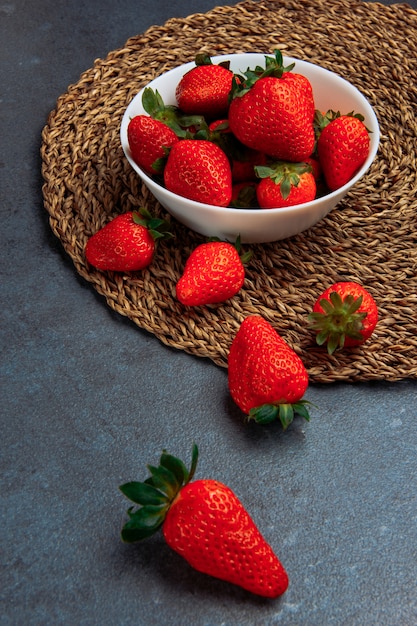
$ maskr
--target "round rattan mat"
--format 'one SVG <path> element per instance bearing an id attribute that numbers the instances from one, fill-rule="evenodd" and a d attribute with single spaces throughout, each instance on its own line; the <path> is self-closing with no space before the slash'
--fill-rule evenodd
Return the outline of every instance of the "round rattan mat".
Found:
<path id="1" fill-rule="evenodd" d="M 219 6 L 207 13 L 172 19 L 128 40 L 123 48 L 113 51 L 103 60 L 99 59 L 58 100 L 43 131 L 41 151 L 44 201 L 52 228 L 79 272 L 105 298 L 108 305 L 170 346 L 208 359 L 226 368 L 229 346 L 243 318 L 256 312 L 267 318 L 303 359 L 313 382 L 384 380 L 392 381 L 417 377 L 417 141 L 417 12 L 405 4 L 385 5 L 354 0 L 247 0 L 233 6 Z M 159 245 L 153 264 L 145 270 L 127 275 L 95 271 L 85 262 L 84 249 L 87 239 L 116 214 L 145 205 L 158 214 L 165 214 L 137 177 L 124 157 L 119 140 L 120 123 L 127 104 L 146 83 L 172 67 L 194 59 L 196 52 L 205 51 L 212 55 L 253 51 L 269 53 L 278 47 L 287 55 L 307 60 L 337 72 L 357 86 L 373 105 L 381 127 L 380 149 L 372 168 L 330 215 L 308 231 L 285 241 L 251 246 L 253 253 L 244 287 L 236 297 L 220 305 L 187 309 L 175 300 L 175 286 L 190 250 L 205 239 L 172 220 L 175 239 Z M 356 280 L 368 288 L 378 303 L 381 318 L 373 336 L 363 347 L 329 356 L 316 345 L 305 320 L 319 291 L 338 280 Z"/>

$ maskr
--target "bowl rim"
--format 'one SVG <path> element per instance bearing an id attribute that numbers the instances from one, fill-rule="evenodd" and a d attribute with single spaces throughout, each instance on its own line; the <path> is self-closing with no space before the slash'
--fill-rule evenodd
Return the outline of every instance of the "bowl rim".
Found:
<path id="1" fill-rule="evenodd" d="M 311 201 L 286 207 L 264 208 L 238 208 L 227 206 L 220 206 L 203 203 L 175 194 L 159 183 L 146 173 L 131 157 L 127 139 L 127 127 L 130 120 L 129 114 L 135 103 L 140 100 L 145 89 L 151 87 L 154 83 L 171 74 L 184 70 L 184 74 L 195 66 L 195 62 L 191 61 L 177 66 L 157 76 L 138 91 L 126 108 L 123 115 L 120 128 L 120 139 L 124 153 L 130 164 L 148 187 L 159 190 L 166 196 L 167 200 L 178 201 L 178 199 L 186 206 L 193 207 L 200 206 L 213 213 L 227 211 L 233 212 L 235 216 L 252 214 L 254 215 L 264 211 L 270 214 L 281 213 L 291 213 L 304 211 L 309 208 L 313 208 L 325 201 L 337 203 L 355 184 L 366 172 L 371 165 L 379 149 L 380 137 L 380 131 L 378 119 L 371 104 L 358 88 L 339 74 L 312 62 L 294 57 L 283 55 L 283 64 L 296 63 L 313 67 L 335 78 L 351 90 L 355 91 L 364 102 L 367 109 L 366 117 L 370 118 L 372 130 L 372 139 L 368 156 L 364 163 L 352 178 L 341 187 Z M 249 57 L 264 58 L 272 53 L 250 52 L 248 53 L 233 53 L 222 55 L 214 55 L 210 58 L 215 64 L 226 60 Z"/>

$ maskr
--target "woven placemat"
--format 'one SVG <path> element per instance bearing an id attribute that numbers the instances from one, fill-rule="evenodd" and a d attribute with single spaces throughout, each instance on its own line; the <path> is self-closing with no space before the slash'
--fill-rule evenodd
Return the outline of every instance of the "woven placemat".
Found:
<path id="1" fill-rule="evenodd" d="M 59 99 L 43 131 L 41 148 L 44 204 L 50 216 L 50 226 L 73 261 L 76 269 L 106 300 L 109 306 L 170 346 L 208 359 L 225 368 L 230 343 L 245 316 L 258 313 L 267 318 L 303 359 L 313 382 L 385 380 L 392 381 L 417 377 L 417 180 L 416 172 L 417 96 L 417 12 L 404 3 L 388 6 L 354 0 L 248 0 L 233 6 L 222 6 L 205 13 L 170 20 L 128 40 L 124 47 L 95 62 Z M 270 53 L 278 46 L 286 55 L 314 62 L 338 73 L 358 87 L 373 105 L 381 127 L 380 149 L 372 168 L 330 215 L 313 228 L 291 239 L 270 244 L 251 246 L 254 256 L 248 265 L 245 286 L 237 296 L 224 304 L 188 310 L 175 300 L 175 286 L 190 251 L 205 239 L 173 220 L 175 239 L 159 246 L 153 264 L 146 270 L 128 275 L 95 271 L 86 264 L 84 250 L 87 239 L 116 214 L 146 205 L 156 213 L 166 215 L 134 173 L 123 154 L 119 137 L 120 122 L 127 104 L 146 83 L 167 70 L 194 59 L 196 52 L 204 51 L 212 55 L 252 51 Z M 316 346 L 305 321 L 319 292 L 337 280 L 355 280 L 367 287 L 378 303 L 381 318 L 372 339 L 360 348 L 330 356 Z"/>

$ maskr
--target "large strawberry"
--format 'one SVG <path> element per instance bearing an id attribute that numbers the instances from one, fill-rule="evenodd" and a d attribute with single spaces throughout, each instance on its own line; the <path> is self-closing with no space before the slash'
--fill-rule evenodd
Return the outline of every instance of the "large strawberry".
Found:
<path id="1" fill-rule="evenodd" d="M 228 242 L 220 241 L 212 241 L 201 244 L 194 249 L 186 262 L 183 273 L 176 285 L 176 296 L 181 303 L 190 306 L 204 305 L 222 302 L 236 295 L 243 285 L 245 277 L 245 271 L 243 263 L 246 259 L 246 254 L 242 259 L 239 254 L 240 248 L 239 241 L 236 246 Z"/>
<path id="2" fill-rule="evenodd" d="M 267 423 L 279 418 L 285 430 L 292 421 L 296 413 L 309 420 L 307 401 L 302 400 L 308 385 L 308 374 L 301 359 L 294 351 L 279 335 L 269 322 L 259 315 L 252 315 L 244 319 L 231 345 L 228 360 L 228 385 L 232 398 L 245 414 L 259 423 Z"/>
<path id="3" fill-rule="evenodd" d="M 369 154 L 370 142 L 369 132 L 364 124 L 362 115 L 356 114 L 341 115 L 330 110 L 324 117 L 319 113 L 322 128 L 320 128 L 317 144 L 317 153 L 327 186 L 332 191 L 344 186 L 356 173 L 366 160 Z"/>
<path id="4" fill-rule="evenodd" d="M 318 345 L 327 345 L 328 354 L 333 354 L 336 350 L 345 347 L 357 346 L 363 343 L 372 335 L 378 320 L 378 310 L 376 302 L 369 292 L 361 285 L 355 282 L 335 282 L 323 292 L 317 299 L 313 307 L 313 311 L 310 315 L 311 329 L 316 332 L 316 338 Z"/>
<path id="5" fill-rule="evenodd" d="M 315 143 L 315 135 L 313 123 L 314 115 L 314 100 L 311 84 L 304 76 L 292 72 L 293 65 L 284 68 L 281 53 L 277 50 L 274 58 L 266 57 L 266 68 L 248 69 L 244 76 L 240 76 L 234 82 L 228 118 L 231 130 L 243 144 L 267 154 L 277 160 L 300 162 L 312 155 Z"/>
<path id="6" fill-rule="evenodd" d="M 281 208 L 300 204 L 314 200 L 316 196 L 316 183 L 311 164 L 309 163 L 276 162 L 269 165 L 256 167 L 255 171 L 261 179 L 257 187 L 257 197 L 260 208 Z"/>
<path id="7" fill-rule="evenodd" d="M 103 270 L 121 271 L 125 272 L 143 269 L 150 264 L 154 256 L 156 241 L 161 238 L 168 238 L 173 236 L 168 229 L 169 225 L 166 221 L 153 217 L 145 208 L 138 211 L 131 211 L 117 216 L 87 240 L 85 251 L 86 258 L 89 263 L 98 269 Z"/>
<path id="8" fill-rule="evenodd" d="M 195 62 L 196 66 L 187 72 L 181 79 L 176 88 L 176 97 L 179 108 L 184 112 L 190 114 L 199 114 L 211 119 L 223 116 L 227 114 L 229 103 L 229 94 L 232 87 L 233 73 L 228 67 L 223 64 L 213 64 L 211 58 L 206 55 L 202 54 L 196 56 Z"/>
<path id="9" fill-rule="evenodd" d="M 198 202 L 219 206 L 227 206 L 230 202 L 232 191 L 232 179 L 230 163 L 226 155 L 220 147 L 211 141 L 201 139 L 182 139 L 171 148 L 164 171 L 164 181 L 167 189 L 177 194 Z"/>
<path id="10" fill-rule="evenodd" d="M 222 580 L 232 583 L 258 595 L 274 598 L 284 593 L 288 586 L 288 575 L 279 560 L 260 532 L 240 501 L 229 487 L 215 480 L 207 479 L 192 481 L 196 469 L 198 450 L 194 444 L 190 470 L 177 458 L 164 451 L 161 456 L 159 466 L 148 466 L 151 476 L 144 482 L 129 482 L 120 487 L 123 494 L 140 507 L 135 510 L 129 509 L 129 520 L 122 529 L 122 539 L 126 542 L 135 542 L 147 538 L 161 528 L 167 544 L 180 555 L 196 570 Z"/>

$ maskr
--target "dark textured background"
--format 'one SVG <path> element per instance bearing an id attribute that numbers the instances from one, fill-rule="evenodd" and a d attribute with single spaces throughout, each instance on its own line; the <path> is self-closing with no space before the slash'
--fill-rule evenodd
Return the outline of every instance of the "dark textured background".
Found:
<path id="1" fill-rule="evenodd" d="M 41 131 L 58 96 L 100 57 L 123 45 L 128 38 L 166 20 L 212 9 L 216 3 L 205 0 L 148 3 L 128 0 L 76 2 L 19 0 L 0 3 L 0 105 L 1 316 L 1 415 L 1 625 L 183 625 L 371 625 L 414 626 L 417 622 L 417 505 L 416 494 L 417 444 L 417 382 L 311 385 L 307 396 L 315 405 L 309 425 L 298 419 L 284 435 L 277 424 L 267 427 L 247 426 L 227 395 L 227 372 L 212 363 L 163 346 L 158 340 L 111 311 L 99 296 L 79 277 L 50 230 L 42 202 L 39 147 Z M 192 441 L 198 442 L 201 458 L 196 477 L 214 477 L 228 484 L 240 497 L 287 568 L 291 581 L 289 591 L 279 601 L 269 602 L 195 572 L 164 544 L 160 535 L 134 547 L 122 544 L 118 536 L 129 503 L 117 489 L 123 481 L 145 478 L 145 463 L 155 463 L 163 447 L 189 461 Z"/>

